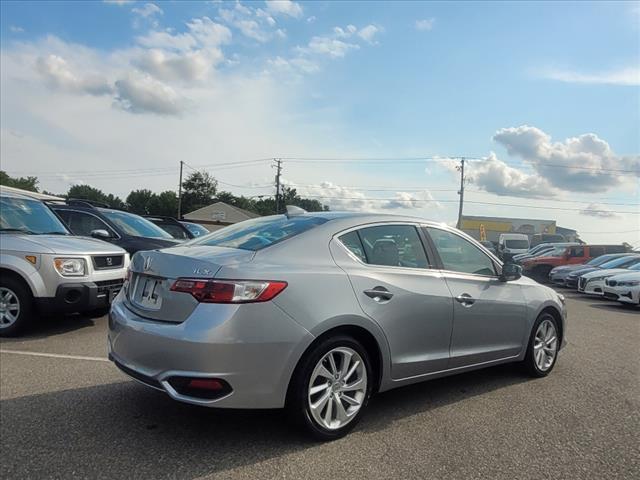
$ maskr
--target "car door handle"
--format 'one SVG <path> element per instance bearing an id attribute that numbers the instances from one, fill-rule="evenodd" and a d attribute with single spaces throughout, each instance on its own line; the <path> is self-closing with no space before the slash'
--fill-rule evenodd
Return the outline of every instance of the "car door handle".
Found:
<path id="1" fill-rule="evenodd" d="M 462 304 L 462 305 L 466 307 L 470 307 L 475 303 L 475 299 L 468 294 L 464 293 L 454 298 L 456 299 L 455 300 Z"/>
<path id="2" fill-rule="evenodd" d="M 384 302 L 389 301 L 393 297 L 393 293 L 389 292 L 386 288 L 382 287 L 374 287 L 373 289 L 369 289 L 364 291 L 365 295 L 371 298 L 377 302 Z"/>

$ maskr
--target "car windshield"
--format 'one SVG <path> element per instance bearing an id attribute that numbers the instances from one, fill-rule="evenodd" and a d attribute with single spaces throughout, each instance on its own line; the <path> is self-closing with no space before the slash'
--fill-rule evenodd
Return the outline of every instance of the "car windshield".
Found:
<path id="1" fill-rule="evenodd" d="M 603 256 L 596 257 L 587 262 L 587 265 L 596 266 L 602 265 L 602 264 L 611 260 L 617 257 L 614 255 L 601 255 Z"/>
<path id="2" fill-rule="evenodd" d="M 529 247 L 529 243 L 527 240 L 515 239 L 508 239 L 505 241 L 505 245 L 507 248 L 516 249 L 528 249 Z"/>
<path id="3" fill-rule="evenodd" d="M 105 210 L 100 210 L 106 217 L 120 228 L 127 234 L 133 236 L 142 237 L 159 238 L 172 239 L 173 237 L 168 233 L 148 220 L 137 215 L 121 211 Z"/>
<path id="4" fill-rule="evenodd" d="M 22 232 L 34 234 L 53 234 L 68 235 L 69 233 L 60 220 L 56 216 L 45 204 L 38 200 L 3 196 L 0 199 L 0 231 L 9 232 Z"/>
<path id="5" fill-rule="evenodd" d="M 204 227 L 198 224 L 186 222 L 180 222 L 196 237 L 198 237 L 203 236 L 209 233 L 209 230 L 208 230 Z"/>
<path id="6" fill-rule="evenodd" d="M 629 266 L 629 270 L 636 271 L 640 271 L 640 263 L 637 263 L 630 267 Z"/>
<path id="7" fill-rule="evenodd" d="M 328 220 L 320 217 L 304 216 L 288 218 L 283 215 L 247 220 L 224 228 L 200 238 L 192 240 L 188 245 L 199 245 L 216 246 L 256 251 L 299 234 L 319 225 L 326 223 Z"/>
<path id="8" fill-rule="evenodd" d="M 631 257 L 621 257 L 602 264 L 599 266 L 603 269 L 607 269 L 614 268 L 623 267 L 627 265 L 632 265 L 640 260 L 640 256 L 635 256 Z"/>

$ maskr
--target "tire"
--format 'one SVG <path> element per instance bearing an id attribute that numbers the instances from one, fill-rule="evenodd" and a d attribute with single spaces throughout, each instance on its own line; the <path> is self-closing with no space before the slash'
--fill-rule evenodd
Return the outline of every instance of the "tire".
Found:
<path id="1" fill-rule="evenodd" d="M 366 350 L 357 340 L 345 335 L 337 335 L 323 340 L 303 356 L 294 373 L 288 397 L 287 408 L 294 422 L 314 438 L 323 441 L 335 440 L 344 436 L 354 428 L 361 418 L 372 392 L 374 379 L 370 360 Z M 338 376 L 329 379 L 327 374 L 336 372 Z M 312 404 L 318 405 L 318 409 L 312 409 Z M 344 365 L 346 357 L 348 365 L 345 370 Z M 330 360 L 329 356 L 333 357 L 333 367 Z M 311 387 L 316 390 L 312 394 Z M 354 389 L 357 384 L 359 389 Z"/>
<path id="2" fill-rule="evenodd" d="M 535 268 L 533 272 L 536 280 L 541 283 L 549 283 L 549 277 L 548 279 L 549 274 L 553 267 L 549 265 L 540 265 Z"/>
<path id="3" fill-rule="evenodd" d="M 33 300 L 30 290 L 19 280 L 10 276 L 5 276 L 0 282 L 0 336 L 15 336 L 22 332 L 33 321 Z"/>
<path id="4" fill-rule="evenodd" d="M 556 364 L 561 341 L 558 333 L 559 329 L 558 322 L 554 316 L 548 313 L 542 313 L 536 320 L 533 326 L 527 348 L 527 350 L 523 365 L 528 373 L 532 376 L 538 378 L 547 376 L 553 369 Z M 544 328 L 549 325 L 552 325 L 553 329 L 552 333 Z M 549 355 L 553 352 L 552 359 Z"/>

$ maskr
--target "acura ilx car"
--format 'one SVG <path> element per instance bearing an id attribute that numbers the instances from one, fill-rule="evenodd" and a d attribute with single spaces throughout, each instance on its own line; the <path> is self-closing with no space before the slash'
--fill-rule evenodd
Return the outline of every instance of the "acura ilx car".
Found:
<path id="1" fill-rule="evenodd" d="M 113 303 L 109 321 L 109 357 L 127 375 L 182 402 L 219 408 L 288 408 L 293 418 L 317 438 L 328 440 L 342 436 L 357 424 L 372 394 L 426 380 L 508 362 L 519 362 L 536 378 L 550 374 L 565 340 L 565 306 L 563 296 L 521 275 L 520 266 L 503 264 L 477 241 L 452 227 L 412 217 L 332 212 L 307 213 L 299 209 L 286 214 L 248 220 L 175 247 L 135 254 L 124 288 Z"/>

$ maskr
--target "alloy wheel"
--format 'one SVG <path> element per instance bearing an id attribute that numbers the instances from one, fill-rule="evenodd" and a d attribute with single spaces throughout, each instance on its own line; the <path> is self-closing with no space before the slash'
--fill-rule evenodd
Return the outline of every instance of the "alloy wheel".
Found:
<path id="1" fill-rule="evenodd" d="M 316 365 L 311 375 L 308 390 L 308 403 L 310 412 L 314 420 L 321 426 L 330 430 L 335 430 L 345 426 L 352 421 L 360 410 L 366 397 L 367 387 L 367 371 L 363 359 L 355 350 L 347 347 L 336 347 L 323 356 Z"/>
<path id="2" fill-rule="evenodd" d="M 543 372 L 549 370 L 554 363 L 558 348 L 558 338 L 556 328 L 553 322 L 548 319 L 546 319 L 540 323 L 536 332 L 534 342 L 534 358 L 537 368 Z"/>
<path id="3" fill-rule="evenodd" d="M 20 313 L 20 302 L 18 297 L 11 289 L 4 287 L 0 287 L 0 328 L 6 328 L 12 325 L 18 320 Z"/>

